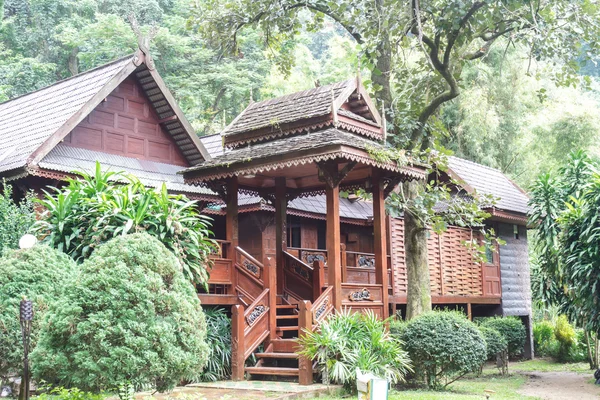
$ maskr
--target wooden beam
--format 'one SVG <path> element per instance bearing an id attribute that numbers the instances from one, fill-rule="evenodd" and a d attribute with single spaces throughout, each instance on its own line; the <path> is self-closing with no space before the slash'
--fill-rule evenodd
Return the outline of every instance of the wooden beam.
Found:
<path id="1" fill-rule="evenodd" d="M 287 220 L 286 216 L 287 212 L 286 185 L 286 177 L 275 177 L 275 197 L 274 204 L 275 208 L 276 248 L 276 278 L 277 286 L 276 290 L 277 294 L 282 295 L 284 288 L 284 266 L 285 260 L 284 255 L 284 251 L 287 251 Z"/>
<path id="2" fill-rule="evenodd" d="M 334 306 L 337 311 L 341 311 L 342 303 L 342 294 L 341 283 L 342 282 L 340 244 L 341 240 L 340 229 L 339 204 L 339 186 L 330 187 L 328 184 L 326 190 L 326 210 L 327 214 L 326 225 L 326 244 L 327 254 L 328 278 L 329 286 L 333 286 L 332 294 Z"/>
<path id="3" fill-rule="evenodd" d="M 244 379 L 245 365 L 245 359 L 244 355 L 245 351 L 245 342 L 244 331 L 245 327 L 244 314 L 244 307 L 240 305 L 234 305 L 232 308 L 232 319 L 231 366 L 232 372 L 231 379 L 234 381 L 240 381 Z"/>
<path id="4" fill-rule="evenodd" d="M 388 286 L 387 259 L 387 241 L 386 224 L 385 203 L 383 182 L 381 178 L 381 174 L 379 169 L 373 168 L 372 173 L 373 203 L 374 248 L 375 262 L 375 269 L 376 283 L 382 285 L 383 318 L 385 319 L 389 317 L 388 296 Z"/>
<path id="5" fill-rule="evenodd" d="M 313 324 L 312 311 L 312 302 L 304 300 L 298 304 L 299 309 L 298 320 L 298 329 L 299 337 L 302 338 L 312 331 Z M 299 385 L 311 385 L 313 382 L 313 375 L 312 360 L 311 360 L 304 356 L 299 356 L 298 360 L 299 366 Z"/>

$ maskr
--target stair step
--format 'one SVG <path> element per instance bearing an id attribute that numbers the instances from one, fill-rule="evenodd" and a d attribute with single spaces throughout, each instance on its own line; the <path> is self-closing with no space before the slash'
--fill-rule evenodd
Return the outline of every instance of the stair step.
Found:
<path id="1" fill-rule="evenodd" d="M 297 326 L 279 326 L 278 325 L 277 330 L 284 331 L 298 331 L 299 327 Z"/>
<path id="2" fill-rule="evenodd" d="M 275 307 L 278 309 L 297 309 L 298 307 L 297 305 L 293 304 L 279 304 Z"/>
<path id="3" fill-rule="evenodd" d="M 296 314 L 292 315 L 277 315 L 276 318 L 279 319 L 298 319 L 298 315 Z"/>
<path id="4" fill-rule="evenodd" d="M 298 354 L 294 353 L 287 353 L 279 352 L 281 353 L 273 352 L 265 352 L 263 353 L 254 353 L 257 358 L 281 359 L 296 359 L 298 358 Z"/>
<path id="5" fill-rule="evenodd" d="M 298 345 L 296 339 L 277 339 L 271 341 L 272 347 L 273 352 L 292 353 L 298 348 Z"/>
<path id="6" fill-rule="evenodd" d="M 245 367 L 245 371 L 251 374 L 265 375 L 288 376 L 299 376 L 299 368 L 270 367 Z"/>

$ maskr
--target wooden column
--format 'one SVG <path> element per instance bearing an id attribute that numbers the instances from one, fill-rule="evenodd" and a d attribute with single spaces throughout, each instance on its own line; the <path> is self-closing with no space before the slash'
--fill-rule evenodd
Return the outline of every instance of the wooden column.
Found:
<path id="1" fill-rule="evenodd" d="M 327 185 L 326 190 L 326 210 L 327 214 L 326 221 L 326 242 L 327 254 L 328 276 L 328 285 L 333 287 L 332 295 L 334 306 L 337 311 L 341 311 L 342 301 L 342 295 L 341 284 L 342 280 L 341 261 L 341 254 L 340 243 L 341 239 L 340 230 L 339 201 L 339 187 L 337 184 L 334 186 Z"/>
<path id="2" fill-rule="evenodd" d="M 319 260 L 315 260 L 313 263 L 313 301 L 316 301 L 319 297 L 321 295 L 325 280 L 324 277 L 324 265 L 323 261 Z"/>
<path id="3" fill-rule="evenodd" d="M 223 255 L 233 261 L 231 278 L 232 280 L 232 293 L 227 294 L 236 294 L 237 280 L 237 269 L 235 268 L 236 258 L 236 249 L 239 244 L 238 213 L 238 177 L 232 177 L 227 180 L 226 189 L 226 216 L 225 220 L 226 236 L 226 240 L 230 243 L 228 247 L 227 255 Z"/>
<path id="4" fill-rule="evenodd" d="M 244 380 L 245 364 L 245 359 L 244 355 L 245 351 L 244 330 L 245 329 L 244 314 L 244 307 L 241 305 L 234 305 L 232 308 L 232 338 L 231 349 L 232 353 L 231 358 L 231 366 L 232 372 L 231 379 L 234 381 Z"/>
<path id="5" fill-rule="evenodd" d="M 311 331 L 312 333 L 312 302 L 304 300 L 298 304 L 299 309 L 298 320 L 299 337 L 301 338 Z M 304 356 L 299 356 L 298 360 L 299 366 L 299 385 L 311 385 L 313 382 L 313 374 L 312 361 Z"/>
<path id="6" fill-rule="evenodd" d="M 372 173 L 373 203 L 374 239 L 375 273 L 376 277 L 376 283 L 382 285 L 383 318 L 387 318 L 389 314 L 388 287 L 387 258 L 387 244 L 385 203 L 383 183 L 381 179 L 380 170 L 373 168 Z"/>
<path id="7" fill-rule="evenodd" d="M 287 250 L 287 220 L 286 215 L 287 211 L 286 188 L 286 177 L 275 177 L 275 214 L 276 236 L 276 277 L 277 287 L 276 292 L 279 296 L 283 294 L 284 284 L 284 275 L 283 271 L 285 260 L 283 252 Z"/>
<path id="8" fill-rule="evenodd" d="M 270 257 L 265 257 L 263 264 L 264 268 L 264 274 L 263 278 L 264 284 L 264 288 L 268 288 L 269 290 L 268 296 L 269 300 L 269 320 L 270 340 L 275 340 L 277 336 L 276 335 L 276 330 L 277 324 L 276 320 L 277 308 L 277 293 L 275 289 L 276 283 L 275 268 Z"/>
<path id="9" fill-rule="evenodd" d="M 342 282 L 347 282 L 347 261 L 346 244 L 342 243 L 340 245 L 340 249 L 341 253 L 340 256 L 340 260 L 342 271 Z"/>

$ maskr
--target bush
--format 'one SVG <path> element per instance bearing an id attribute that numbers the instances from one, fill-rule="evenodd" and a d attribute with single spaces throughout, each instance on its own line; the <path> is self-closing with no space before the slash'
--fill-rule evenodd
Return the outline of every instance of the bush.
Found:
<path id="1" fill-rule="evenodd" d="M 12 374 L 21 373 L 23 364 L 23 346 L 19 318 L 20 301 L 25 297 L 33 301 L 34 311 L 31 332 L 31 348 L 35 348 L 37 341 L 41 322 L 50 302 L 57 297 L 65 282 L 73 272 L 76 264 L 65 254 L 46 246 L 39 244 L 30 249 L 10 251 L 0 260 L 0 378 Z"/>
<path id="2" fill-rule="evenodd" d="M 99 247 L 90 258 L 82 264 L 80 274 L 67 284 L 61 298 L 51 305 L 46 316 L 37 347 L 31 357 L 35 379 L 43 379 L 52 384 L 95 392 L 114 389 L 131 383 L 135 388 L 168 390 L 184 379 L 197 379 L 206 362 L 208 351 L 205 341 L 206 331 L 205 318 L 194 288 L 181 272 L 180 262 L 161 242 L 147 234 L 133 234 L 116 238 Z"/>
<path id="3" fill-rule="evenodd" d="M 9 249 L 17 249 L 19 240 L 22 236 L 28 232 L 35 222 L 35 216 L 32 198 L 32 195 L 28 195 L 18 204 L 14 202 L 13 197 L 12 186 L 3 181 L 4 188 L 0 193 L 0 256 L 3 256 Z"/>
<path id="4" fill-rule="evenodd" d="M 209 347 L 208 361 L 204 370 L 198 378 L 202 381 L 214 381 L 226 379 L 231 376 L 231 320 L 223 309 L 219 308 L 209 308 L 204 310 L 207 328 L 207 343 Z"/>
<path id="5" fill-rule="evenodd" d="M 566 315 L 560 315 L 557 320 L 554 330 L 554 335 L 558 343 L 558 347 L 556 352 L 554 355 L 559 362 L 567 362 L 569 359 L 569 355 L 572 347 L 574 346 L 576 338 L 576 334 L 574 329 L 569 322 Z"/>
<path id="6" fill-rule="evenodd" d="M 59 387 L 48 389 L 47 393 L 43 393 L 33 399 L 38 400 L 102 400 L 106 398 L 106 396 L 102 394 L 95 394 L 88 392 L 84 392 L 76 388 L 67 389 L 67 388 Z"/>
<path id="7" fill-rule="evenodd" d="M 487 358 L 489 360 L 495 360 L 498 354 L 504 352 L 508 347 L 508 343 L 501 333 L 494 329 L 486 327 L 480 327 L 479 329 L 484 338 L 486 344 Z"/>
<path id="8" fill-rule="evenodd" d="M 416 371 L 424 377 L 429 387 L 437 388 L 443 385 L 446 386 L 467 373 L 478 370 L 480 366 L 486 359 L 486 346 L 484 338 L 475 325 L 462 314 L 454 311 L 435 311 L 419 316 L 408 323 L 401 336 Z"/>
<path id="9" fill-rule="evenodd" d="M 328 317 L 321 325 L 319 331 L 310 333 L 299 339 L 300 349 L 299 353 L 317 362 L 324 383 L 334 382 L 343 385 L 347 390 L 356 391 L 356 368 L 360 369 L 364 373 L 369 372 L 382 377 L 393 383 L 403 381 L 406 373 L 410 371 L 410 362 L 407 354 L 402 348 L 402 343 L 388 332 L 385 326 L 385 321 L 380 320 L 373 312 L 361 313 L 352 313 L 347 310 Z"/>
<path id="10" fill-rule="evenodd" d="M 509 355 L 513 357 L 523 355 L 526 337 L 526 330 L 520 319 L 516 317 L 494 317 L 484 319 L 480 326 L 494 329 L 501 333 L 508 343 L 508 349 Z"/>
<path id="11" fill-rule="evenodd" d="M 551 322 L 546 320 L 542 320 L 542 321 L 535 323 L 533 327 L 533 331 L 535 351 L 536 355 L 549 355 L 552 343 L 555 339 L 554 334 L 554 327 Z"/>
<path id="12" fill-rule="evenodd" d="M 116 236 L 137 232 L 145 232 L 157 238 L 178 257 L 182 264 L 184 275 L 193 282 L 207 286 L 208 277 L 209 255 L 214 249 L 214 242 L 208 238 L 211 219 L 198 213 L 195 201 L 190 201 L 182 195 L 169 195 L 164 183 L 161 190 L 146 187 L 133 177 L 111 172 L 102 173 L 97 162 L 95 176 L 80 173 L 79 179 L 69 179 L 66 187 L 62 189 L 54 189 L 54 194 L 46 193 L 44 199 L 39 201 L 46 210 L 41 219 L 34 228 L 47 244 L 66 253 L 79 262 L 89 257 L 96 247 Z M 114 181 L 129 183 L 121 184 Z"/>

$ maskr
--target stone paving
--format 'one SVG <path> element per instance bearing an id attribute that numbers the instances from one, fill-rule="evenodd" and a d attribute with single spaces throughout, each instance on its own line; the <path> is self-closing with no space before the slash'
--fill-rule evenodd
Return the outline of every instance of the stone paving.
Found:
<path id="1" fill-rule="evenodd" d="M 316 384 L 308 386 L 302 386 L 297 383 L 289 382 L 263 381 L 220 381 L 216 382 L 208 382 L 188 385 L 184 387 L 177 387 L 172 393 L 162 394 L 141 393 L 136 395 L 136 399 L 141 400 L 147 399 L 174 400 L 254 400 L 265 399 L 282 400 L 305 399 L 317 398 L 321 395 L 337 394 L 341 389 L 339 386 Z"/>

